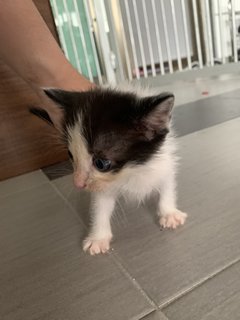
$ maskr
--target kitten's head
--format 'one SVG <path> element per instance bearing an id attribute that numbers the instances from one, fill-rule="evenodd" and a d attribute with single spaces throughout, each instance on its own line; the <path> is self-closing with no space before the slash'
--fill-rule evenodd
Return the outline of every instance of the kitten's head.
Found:
<path id="1" fill-rule="evenodd" d="M 123 92 L 113 89 L 96 88 L 86 92 L 70 92 L 54 89 L 46 89 L 45 91 L 49 98 L 56 102 L 63 112 L 62 127 L 62 131 L 65 140 L 68 146 L 69 155 L 73 162 L 74 172 L 74 181 L 76 186 L 80 188 L 85 188 L 91 191 L 100 191 L 104 190 L 121 178 L 127 172 L 131 172 L 131 168 L 145 163 L 153 157 L 160 148 L 164 141 L 169 130 L 169 123 L 174 100 L 174 96 L 170 93 L 163 93 L 158 95 L 145 97 L 138 97 L 135 93 Z"/>

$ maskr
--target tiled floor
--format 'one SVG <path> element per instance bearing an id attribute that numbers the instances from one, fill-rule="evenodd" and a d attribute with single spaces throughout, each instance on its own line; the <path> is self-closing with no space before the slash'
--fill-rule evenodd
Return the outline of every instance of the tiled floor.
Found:
<path id="1" fill-rule="evenodd" d="M 185 226 L 174 231 L 160 230 L 154 218 L 154 205 L 152 200 L 136 210 L 134 204 L 120 203 L 113 221 L 115 239 L 110 253 L 104 256 L 91 257 L 81 251 L 81 242 L 87 230 L 89 198 L 89 194 L 76 192 L 69 175 L 56 179 L 50 169 L 45 172 L 52 177 L 50 181 L 42 171 L 36 172 L 0 183 L 0 320 L 7 320 L 123 320 L 134 319 L 157 320 L 230 320 L 239 319 L 240 309 L 240 238 L 239 234 L 240 214 L 240 174 L 240 89 L 220 95 L 193 102 L 176 108 L 174 118 L 182 161 L 179 170 L 179 207 L 190 214 Z M 58 167 L 56 173 L 62 173 L 64 169 Z"/>

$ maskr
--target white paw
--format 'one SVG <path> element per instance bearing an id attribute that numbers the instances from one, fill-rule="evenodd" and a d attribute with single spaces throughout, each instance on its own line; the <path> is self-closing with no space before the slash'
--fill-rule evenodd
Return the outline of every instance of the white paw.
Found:
<path id="1" fill-rule="evenodd" d="M 164 215 L 160 217 L 160 225 L 164 228 L 169 228 L 176 229 L 179 225 L 183 225 L 184 224 L 187 217 L 187 214 L 176 209 L 171 212 L 171 213 Z"/>
<path id="2" fill-rule="evenodd" d="M 106 253 L 110 248 L 110 244 L 111 238 L 99 239 L 86 238 L 83 242 L 83 249 L 86 253 L 88 250 L 91 255 L 94 255 L 102 253 Z"/>

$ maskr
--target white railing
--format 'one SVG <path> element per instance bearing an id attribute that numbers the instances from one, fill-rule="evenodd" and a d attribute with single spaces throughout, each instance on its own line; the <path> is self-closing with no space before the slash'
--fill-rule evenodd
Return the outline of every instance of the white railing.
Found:
<path id="1" fill-rule="evenodd" d="M 239 61 L 240 57 L 240 1 L 232 0 L 51 0 L 52 7 L 62 46 L 67 57 L 79 71 L 84 73 L 91 80 L 100 83 L 107 82 L 114 83 L 124 80 L 144 79 L 183 72 L 187 70 L 198 69 Z M 88 26 L 89 32 L 88 40 L 83 27 L 84 22 Z M 81 43 L 82 51 L 78 49 Z M 88 52 L 91 44 L 91 54 Z M 85 72 L 82 68 L 86 65 Z M 79 7 L 83 8 L 81 13 Z M 76 36 L 77 31 L 80 36 Z"/>

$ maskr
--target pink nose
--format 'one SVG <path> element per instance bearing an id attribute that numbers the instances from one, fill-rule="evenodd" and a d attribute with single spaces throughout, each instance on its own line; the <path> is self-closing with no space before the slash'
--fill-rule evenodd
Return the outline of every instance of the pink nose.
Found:
<path id="1" fill-rule="evenodd" d="M 80 189 L 84 189 L 86 187 L 86 183 L 81 181 L 78 181 L 74 180 L 74 183 L 75 187 L 79 188 Z"/>
<path id="2" fill-rule="evenodd" d="M 75 187 L 80 188 L 78 189 L 82 189 L 86 187 L 86 183 L 85 180 L 80 177 L 78 176 L 80 175 L 75 174 L 73 178 Z"/>

